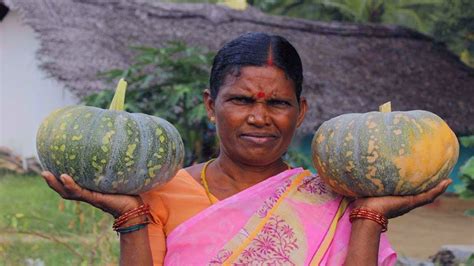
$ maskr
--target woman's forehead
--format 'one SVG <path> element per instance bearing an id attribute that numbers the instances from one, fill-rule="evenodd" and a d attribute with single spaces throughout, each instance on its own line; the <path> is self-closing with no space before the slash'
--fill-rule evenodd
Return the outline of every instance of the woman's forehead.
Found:
<path id="1" fill-rule="evenodd" d="M 286 75 L 284 71 L 277 67 L 271 66 L 247 66 L 240 69 L 239 73 L 228 74 L 220 91 L 229 93 L 236 92 L 244 92 L 257 93 L 260 91 L 270 93 L 270 91 L 282 93 L 282 94 L 295 92 L 293 83 Z"/>

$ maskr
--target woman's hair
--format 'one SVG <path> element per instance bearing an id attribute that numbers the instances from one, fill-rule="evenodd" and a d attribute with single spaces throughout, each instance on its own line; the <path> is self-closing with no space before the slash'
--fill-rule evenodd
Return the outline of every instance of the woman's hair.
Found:
<path id="1" fill-rule="evenodd" d="M 228 74 L 239 76 L 241 67 L 250 66 L 257 66 L 274 65 L 282 69 L 285 73 L 287 77 L 293 81 L 296 95 L 298 102 L 299 102 L 302 89 L 303 75 L 301 60 L 295 48 L 283 37 L 276 35 L 269 35 L 265 33 L 255 32 L 257 33 L 247 33 L 225 44 L 218 52 L 214 59 L 210 79 L 210 84 L 211 98 L 216 99 L 220 88 L 223 84 Z"/>

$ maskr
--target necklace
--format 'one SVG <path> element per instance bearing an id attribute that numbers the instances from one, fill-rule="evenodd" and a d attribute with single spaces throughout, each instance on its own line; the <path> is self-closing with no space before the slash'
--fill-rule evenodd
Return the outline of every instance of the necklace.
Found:
<path id="1" fill-rule="evenodd" d="M 208 198 L 211 204 L 211 205 L 215 203 L 211 195 L 206 178 L 206 172 L 208 165 L 216 159 L 214 158 L 212 159 L 211 159 L 205 163 L 201 171 L 200 177 L 206 192 Z"/>
<path id="2" fill-rule="evenodd" d="M 210 164 L 211 163 L 217 159 L 213 158 L 206 162 L 203 167 L 200 174 L 201 181 L 205 189 L 206 194 L 211 204 L 211 205 L 215 203 L 216 202 L 210 192 L 206 178 L 206 172 L 207 168 Z M 284 162 L 287 166 L 288 168 L 287 170 L 293 169 L 292 168 L 288 163 Z"/>

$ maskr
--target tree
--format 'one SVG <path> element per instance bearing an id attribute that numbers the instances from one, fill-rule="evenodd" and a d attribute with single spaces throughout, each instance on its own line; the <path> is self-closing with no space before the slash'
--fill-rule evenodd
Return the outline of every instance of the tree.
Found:
<path id="1" fill-rule="evenodd" d="M 254 1 L 254 5 L 266 12 L 279 15 L 286 15 L 316 20 L 329 21 L 333 20 L 342 21 L 366 23 L 377 23 L 403 25 L 426 33 L 430 30 L 432 15 L 436 9 L 441 4 L 442 0 L 305 0 L 294 1 L 284 0 L 264 0 L 260 1 Z"/>
<path id="2" fill-rule="evenodd" d="M 339 21 L 365 23 L 375 23 L 399 25 L 411 28 L 433 37 L 436 41 L 446 43 L 449 49 L 458 55 L 463 62 L 474 68 L 474 1 L 470 0 L 348 0 L 300 0 L 296 1 L 284 0 L 256 0 L 251 3 L 262 11 L 277 15 L 283 15 L 323 21 Z"/>
<path id="3" fill-rule="evenodd" d="M 449 49 L 458 54 L 463 62 L 472 67 L 474 67 L 474 1 L 470 0 L 446 0 L 440 7 L 436 15 L 433 28 L 432 34 L 435 39 L 439 41 L 444 42 L 448 45 Z"/>

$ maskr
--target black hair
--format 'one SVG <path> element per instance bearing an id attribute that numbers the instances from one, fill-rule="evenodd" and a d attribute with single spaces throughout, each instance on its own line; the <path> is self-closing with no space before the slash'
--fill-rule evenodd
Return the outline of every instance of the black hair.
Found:
<path id="1" fill-rule="evenodd" d="M 225 44 L 218 52 L 214 59 L 210 77 L 210 90 L 212 99 L 216 99 L 220 88 L 223 84 L 228 73 L 238 77 L 241 67 L 250 66 L 264 66 L 270 63 L 278 67 L 284 71 L 287 77 L 293 81 L 298 102 L 299 102 L 302 89 L 303 77 L 303 72 L 301 60 L 299 55 L 295 48 L 283 37 L 276 35 L 269 35 L 265 33 L 257 32 L 253 32 L 242 35 L 235 39 Z"/>

